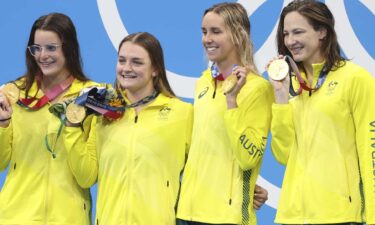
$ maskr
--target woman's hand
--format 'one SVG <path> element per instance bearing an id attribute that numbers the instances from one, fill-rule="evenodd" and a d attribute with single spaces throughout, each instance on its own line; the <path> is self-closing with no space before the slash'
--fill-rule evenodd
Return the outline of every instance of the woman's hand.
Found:
<path id="1" fill-rule="evenodd" d="M 237 106 L 236 98 L 242 87 L 245 85 L 246 81 L 247 74 L 251 71 L 251 68 L 247 66 L 245 67 L 239 66 L 235 66 L 232 71 L 232 74 L 236 76 L 237 78 L 237 82 L 235 86 L 231 92 L 226 93 L 227 104 L 229 109 L 232 108 L 236 108 Z"/>
<path id="2" fill-rule="evenodd" d="M 0 89 L 0 127 L 8 127 L 9 123 L 10 125 L 10 120 L 13 112 L 12 109 L 11 105 L 8 100 L 4 93 Z"/>
<path id="3" fill-rule="evenodd" d="M 254 196 L 253 205 L 254 209 L 259 210 L 262 206 L 268 199 L 268 191 L 260 186 L 259 186 L 256 184 L 254 192 Z"/>
<path id="4" fill-rule="evenodd" d="M 289 93 L 290 79 L 288 75 L 284 78 L 284 79 L 279 81 L 275 80 L 274 80 L 270 77 L 269 76 L 269 80 L 274 89 L 275 98 L 275 102 L 279 104 L 287 104 L 288 102 L 289 97 Z M 267 70 L 271 63 L 275 60 L 279 59 L 283 59 L 285 57 L 282 55 L 278 55 L 280 56 L 275 57 L 269 61 L 269 62 L 266 67 L 266 71 Z"/>

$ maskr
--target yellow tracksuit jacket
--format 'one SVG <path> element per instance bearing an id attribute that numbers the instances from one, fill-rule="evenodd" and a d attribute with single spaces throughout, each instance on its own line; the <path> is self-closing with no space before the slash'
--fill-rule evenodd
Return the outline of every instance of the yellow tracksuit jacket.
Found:
<path id="1" fill-rule="evenodd" d="M 271 121 L 271 107 L 273 100 L 272 86 L 263 77 L 253 74 L 248 74 L 246 83 L 242 88 L 237 98 L 238 108 L 228 110 L 225 96 L 222 92 L 222 82 L 218 81 L 217 87 L 208 68 L 198 80 L 195 92 L 193 133 L 192 138 L 192 143 L 183 177 L 182 186 L 178 208 L 177 217 L 184 220 L 211 223 L 256 224 L 256 218 L 253 206 L 253 196 L 255 184 L 261 165 Z"/>
<path id="2" fill-rule="evenodd" d="M 9 165 L 9 170 L 0 194 L 0 224 L 37 225 L 90 225 L 90 197 L 89 190 L 81 188 L 76 181 L 68 164 L 67 153 L 64 149 L 61 137 L 56 140 L 58 130 L 61 123 L 57 117 L 50 113 L 48 109 L 51 104 L 48 104 L 36 111 L 29 111 L 16 104 L 12 106 L 13 113 L 10 125 L 6 128 L 0 128 L 0 169 L 3 170 Z M 63 98 L 67 98 L 77 96 L 82 88 L 95 85 L 97 84 L 91 81 L 83 82 L 74 80 L 69 89 L 63 94 Z M 56 154 L 56 158 L 53 158 L 51 153 L 47 149 L 45 142 L 46 136 L 49 144 Z M 35 81 L 28 95 L 34 96 L 38 89 Z M 44 95 L 40 89 L 37 97 L 40 97 Z M 21 97 L 26 94 L 21 92 Z M 83 125 L 89 126 L 90 122 Z"/>
<path id="3" fill-rule="evenodd" d="M 89 187 L 98 181 L 97 211 L 96 224 L 111 225 L 175 225 L 175 207 L 180 185 L 180 174 L 183 169 L 190 144 L 193 115 L 193 108 L 191 104 L 183 102 L 176 98 L 171 98 L 159 93 L 159 96 L 136 115 L 134 109 L 127 109 L 123 117 L 119 120 L 107 123 L 99 116 L 91 131 L 87 142 L 82 136 L 80 129 L 69 127 L 64 130 L 63 134 L 67 149 L 69 149 L 70 163 L 78 182 L 84 187 Z"/>
<path id="4" fill-rule="evenodd" d="M 329 72 L 323 86 L 310 96 L 305 90 L 302 95 L 290 99 L 288 104 L 274 104 L 272 110 L 273 115 L 272 128 L 272 150 L 276 159 L 286 167 L 276 219 L 276 223 L 289 224 L 308 224 L 354 222 L 362 222 L 366 212 L 368 224 L 375 224 L 375 98 L 375 80 L 366 70 L 348 61 L 346 65 L 334 71 Z M 314 86 L 324 64 L 314 64 Z"/>

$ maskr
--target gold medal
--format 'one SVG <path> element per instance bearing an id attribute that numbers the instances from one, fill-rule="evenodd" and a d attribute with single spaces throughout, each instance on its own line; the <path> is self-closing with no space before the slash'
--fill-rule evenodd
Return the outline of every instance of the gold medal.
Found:
<path id="1" fill-rule="evenodd" d="M 7 98 L 10 104 L 15 104 L 19 99 L 20 91 L 17 86 L 13 83 L 7 83 L 3 88 L 2 90 L 4 94 Z"/>
<path id="2" fill-rule="evenodd" d="M 289 70 L 289 66 L 285 60 L 283 59 L 279 59 L 272 61 L 267 70 L 268 72 L 268 74 L 271 79 L 279 81 L 279 80 L 283 80 L 288 74 Z"/>
<path id="3" fill-rule="evenodd" d="M 76 104 L 72 102 L 72 103 L 69 104 L 66 109 L 66 117 L 69 122 L 75 124 L 81 123 L 84 119 L 86 115 L 86 111 L 84 107 Z"/>
<path id="4" fill-rule="evenodd" d="M 233 74 L 230 75 L 223 81 L 222 90 L 224 94 L 226 94 L 232 91 L 236 85 L 238 80 L 237 76 Z"/>

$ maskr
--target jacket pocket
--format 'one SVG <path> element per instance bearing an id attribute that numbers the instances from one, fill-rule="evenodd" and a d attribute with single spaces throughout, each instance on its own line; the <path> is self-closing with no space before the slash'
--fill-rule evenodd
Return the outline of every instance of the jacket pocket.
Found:
<path id="1" fill-rule="evenodd" d="M 165 210 L 166 215 L 165 213 L 166 224 L 169 225 L 173 225 L 174 223 L 176 211 L 175 212 L 176 207 L 176 203 L 173 197 L 173 193 L 172 186 L 169 180 L 166 180 L 164 185 L 166 201 Z"/>
<path id="2" fill-rule="evenodd" d="M 228 201 L 227 204 L 232 205 L 233 201 L 233 191 L 235 180 L 235 174 L 234 176 L 235 170 L 235 165 L 234 161 L 232 161 L 230 167 L 229 181 L 229 185 L 228 198 L 227 196 Z"/>
<path id="3" fill-rule="evenodd" d="M 345 180 L 347 188 L 346 195 L 350 203 L 352 202 L 352 198 L 351 194 L 350 183 L 349 184 L 350 180 L 348 168 L 345 160 L 344 162 L 345 172 L 346 180 Z"/>

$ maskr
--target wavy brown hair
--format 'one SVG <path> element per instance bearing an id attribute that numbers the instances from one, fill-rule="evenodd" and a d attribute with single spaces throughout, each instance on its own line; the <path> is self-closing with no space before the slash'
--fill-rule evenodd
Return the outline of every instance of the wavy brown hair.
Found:
<path id="1" fill-rule="evenodd" d="M 282 55 L 291 55 L 290 51 L 287 48 L 284 41 L 284 20 L 287 14 L 293 12 L 297 12 L 307 19 L 310 25 L 317 31 L 322 29 L 326 29 L 326 37 L 322 41 L 320 49 L 325 59 L 325 69 L 328 71 L 335 70 L 345 64 L 345 59 L 341 56 L 341 52 L 336 33 L 334 29 L 335 21 L 333 16 L 327 5 L 319 1 L 311 0 L 294 0 L 285 7 L 283 9 L 281 13 L 277 31 L 277 39 L 278 53 Z M 302 63 L 300 62 L 297 64 L 303 69 Z"/>
<path id="2" fill-rule="evenodd" d="M 79 80 L 84 81 L 88 80 L 82 69 L 82 61 L 80 53 L 80 49 L 78 41 L 75 27 L 73 23 L 69 17 L 63 14 L 59 13 L 51 13 L 40 17 L 36 20 L 32 26 L 27 46 L 33 45 L 34 43 L 35 32 L 38 30 L 49 31 L 56 33 L 62 42 L 62 49 L 66 62 L 65 66 L 72 76 Z M 27 72 L 21 77 L 17 79 L 23 80 L 23 84 L 19 87 L 26 91 L 26 98 L 28 95 L 28 93 L 35 79 L 35 76 L 42 73 L 34 58 L 26 47 L 26 62 Z"/>
<path id="3" fill-rule="evenodd" d="M 176 96 L 171 87 L 168 81 L 165 68 L 163 52 L 161 45 L 157 38 L 147 32 L 137 32 L 139 33 L 134 33 L 127 36 L 120 42 L 118 50 L 119 51 L 125 42 L 129 42 L 138 45 L 146 50 L 150 58 L 152 67 L 156 71 L 156 75 L 153 79 L 153 84 L 155 90 L 162 93 L 167 96 L 172 97 L 176 97 Z M 114 87 L 118 88 L 117 81 Z"/>

